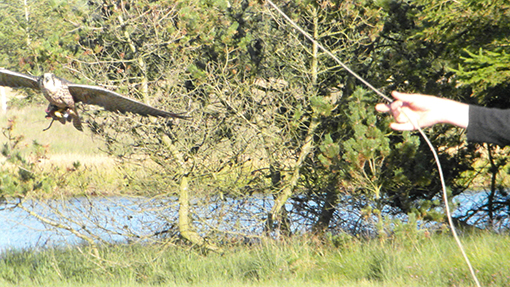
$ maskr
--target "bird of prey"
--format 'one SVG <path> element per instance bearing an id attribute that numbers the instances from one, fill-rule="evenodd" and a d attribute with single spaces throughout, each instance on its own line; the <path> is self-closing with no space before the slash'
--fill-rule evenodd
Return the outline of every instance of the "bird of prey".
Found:
<path id="1" fill-rule="evenodd" d="M 46 73 L 39 77 L 24 74 L 0 68 L 0 86 L 6 86 L 14 88 L 31 88 L 42 92 L 45 97 L 50 103 L 46 111 L 48 118 L 52 118 L 52 121 L 46 130 L 50 128 L 54 120 L 58 120 L 63 124 L 72 121 L 74 127 L 81 131 L 83 130 L 80 118 L 75 106 L 75 103 L 79 102 L 101 106 L 106 110 L 111 111 L 124 113 L 128 112 L 135 113 L 145 116 L 149 115 L 168 118 L 188 118 L 181 114 L 173 113 L 158 109 L 101 87 L 71 83 L 70 81 L 57 77 L 51 73 Z"/>

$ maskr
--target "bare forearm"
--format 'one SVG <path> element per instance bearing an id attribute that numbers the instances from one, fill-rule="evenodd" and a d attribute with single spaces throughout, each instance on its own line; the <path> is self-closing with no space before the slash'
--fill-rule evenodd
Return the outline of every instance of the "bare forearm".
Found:
<path id="1" fill-rule="evenodd" d="M 469 124 L 469 105 L 451 100 L 438 98 L 443 102 L 439 108 L 438 106 L 438 111 L 442 114 L 438 116 L 440 123 L 445 123 L 454 125 L 463 128 L 467 128 Z"/>

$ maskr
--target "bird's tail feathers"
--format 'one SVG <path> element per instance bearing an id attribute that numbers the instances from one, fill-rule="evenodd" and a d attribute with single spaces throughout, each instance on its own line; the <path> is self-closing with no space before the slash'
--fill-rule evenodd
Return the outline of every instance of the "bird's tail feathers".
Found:
<path id="1" fill-rule="evenodd" d="M 78 130 L 81 131 L 83 131 L 83 129 L 81 121 L 79 116 L 76 110 L 72 109 L 69 109 L 68 113 L 72 119 L 73 126 Z"/>

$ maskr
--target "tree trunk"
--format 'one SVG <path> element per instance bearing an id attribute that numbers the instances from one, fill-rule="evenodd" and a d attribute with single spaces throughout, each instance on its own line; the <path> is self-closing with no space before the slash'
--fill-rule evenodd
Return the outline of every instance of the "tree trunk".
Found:
<path id="1" fill-rule="evenodd" d="M 333 218 L 333 215 L 336 210 L 336 206 L 339 198 L 338 193 L 335 189 L 335 187 L 330 185 L 327 189 L 323 206 L 322 207 L 317 221 L 311 230 L 315 233 L 322 233 L 328 229 L 330 223 Z"/>
<path id="2" fill-rule="evenodd" d="M 491 179 L 491 183 L 490 192 L 488 196 L 488 204 L 487 202 L 489 221 L 490 219 L 489 225 L 493 226 L 494 212 L 494 199 L 496 191 L 496 182 L 497 176 L 499 169 L 499 165 L 496 164 L 493 157 L 493 152 L 492 145 L 488 144 L 488 154 L 491 167 L 490 166 Z"/>
<path id="3" fill-rule="evenodd" d="M 292 169 L 291 178 L 284 186 L 282 190 L 278 195 L 272 208 L 268 216 L 267 226 L 269 230 L 273 230 L 275 226 L 282 228 L 288 228 L 285 223 L 287 221 L 284 217 L 284 213 L 282 210 L 285 204 L 292 195 L 298 183 L 301 174 L 300 170 L 303 163 L 313 149 L 313 139 L 316 129 L 320 123 L 319 116 L 315 113 L 313 113 L 306 137 L 297 161 L 295 163 Z M 317 83 L 318 71 L 318 47 L 315 41 L 313 42 L 311 67 L 312 83 L 315 87 Z M 313 7 L 313 27 L 314 31 L 313 35 L 314 39 L 318 39 L 318 22 L 317 9 Z"/>
<path id="4" fill-rule="evenodd" d="M 169 149 L 181 167 L 179 171 L 180 176 L 179 191 L 179 220 L 178 225 L 181 236 L 195 245 L 202 246 L 210 250 L 217 251 L 221 251 L 221 249 L 213 244 L 209 243 L 205 240 L 194 230 L 191 222 L 190 222 L 189 177 L 192 168 L 187 169 L 187 165 L 181 153 L 177 148 L 169 137 L 163 134 L 162 139 L 167 148 Z"/>

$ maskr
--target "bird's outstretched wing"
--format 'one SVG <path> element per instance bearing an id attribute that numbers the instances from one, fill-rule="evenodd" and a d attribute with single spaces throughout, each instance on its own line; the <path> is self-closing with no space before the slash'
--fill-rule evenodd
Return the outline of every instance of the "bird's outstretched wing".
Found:
<path id="1" fill-rule="evenodd" d="M 30 88 L 40 90 L 38 82 L 38 77 L 33 76 L 15 72 L 2 68 L 0 68 L 0 86 L 6 86 L 14 88 L 24 87 L 25 88 Z"/>
<path id="2" fill-rule="evenodd" d="M 140 102 L 129 98 L 101 87 L 68 83 L 68 87 L 71 94 L 76 102 L 82 102 L 86 104 L 91 104 L 101 106 L 110 111 L 125 113 L 127 112 L 136 113 L 145 116 L 151 115 L 152 116 L 183 118 L 189 118 L 183 115 L 169 112 L 155 108 Z"/>

